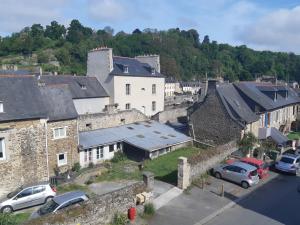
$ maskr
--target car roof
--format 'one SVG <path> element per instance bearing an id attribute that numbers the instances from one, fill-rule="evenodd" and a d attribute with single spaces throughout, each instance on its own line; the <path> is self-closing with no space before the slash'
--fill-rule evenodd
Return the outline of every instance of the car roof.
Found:
<path id="1" fill-rule="evenodd" d="M 252 163 L 258 165 L 262 165 L 264 162 L 265 161 L 254 158 L 250 157 L 247 157 L 239 159 L 243 162 L 247 162 Z"/>
<path id="2" fill-rule="evenodd" d="M 232 165 L 240 167 L 247 170 L 248 171 L 256 170 L 257 168 L 253 166 L 246 163 L 241 162 L 237 161 L 235 162 L 234 162 L 231 164 L 229 165 Z"/>
<path id="3" fill-rule="evenodd" d="M 23 189 L 22 190 L 27 188 L 39 186 L 45 186 L 50 185 L 49 182 L 39 182 L 41 183 L 29 184 L 20 186 L 19 188 Z"/>
<path id="4" fill-rule="evenodd" d="M 72 199 L 82 197 L 87 195 L 82 191 L 74 191 L 72 192 L 68 192 L 58 196 L 54 197 L 53 199 L 56 203 L 60 205 L 61 204 Z"/>

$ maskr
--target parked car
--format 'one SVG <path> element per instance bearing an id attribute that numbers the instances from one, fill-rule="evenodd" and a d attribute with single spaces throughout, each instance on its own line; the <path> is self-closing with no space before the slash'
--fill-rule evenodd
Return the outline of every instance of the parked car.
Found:
<path id="1" fill-rule="evenodd" d="M 213 169 L 213 173 L 216 178 L 223 178 L 239 184 L 244 188 L 247 189 L 247 188 L 256 184 L 259 182 L 259 176 L 258 178 L 257 168 L 248 164 L 242 162 L 236 161 L 235 162 L 222 164 L 218 166 Z"/>
<path id="2" fill-rule="evenodd" d="M 48 214 L 57 212 L 59 210 L 63 209 L 72 205 L 75 205 L 88 200 L 89 199 L 87 195 L 84 192 L 80 191 L 74 191 L 72 192 L 65 193 L 63 194 L 55 197 L 50 201 L 48 202 L 44 205 L 37 211 L 32 214 L 31 217 L 31 218 L 35 218 Z"/>
<path id="3" fill-rule="evenodd" d="M 55 187 L 50 185 L 51 184 L 40 184 L 40 185 L 21 187 L 12 192 L 7 195 L 7 198 L 3 199 L 0 204 L 0 209 L 2 213 L 9 213 L 19 209 L 25 208 L 45 203 L 52 199 L 56 194 L 56 189 Z"/>
<path id="4" fill-rule="evenodd" d="M 257 168 L 258 175 L 261 180 L 269 175 L 269 168 L 268 164 L 261 160 L 255 158 L 249 157 L 244 157 L 246 158 L 241 158 L 240 161 L 248 164 L 253 166 Z"/>
<path id="5" fill-rule="evenodd" d="M 299 171 L 299 169 L 300 155 L 290 154 L 285 154 L 283 155 L 282 155 L 281 159 L 275 163 L 275 168 L 280 171 L 296 174 L 294 175 L 297 175 Z"/>

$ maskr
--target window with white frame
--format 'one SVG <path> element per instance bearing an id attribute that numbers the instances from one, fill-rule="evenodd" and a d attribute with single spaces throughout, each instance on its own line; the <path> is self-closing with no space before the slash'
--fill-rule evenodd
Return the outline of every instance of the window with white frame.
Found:
<path id="1" fill-rule="evenodd" d="M 130 84 L 126 84 L 125 86 L 126 90 L 126 95 L 130 95 L 131 93 L 131 85 Z"/>
<path id="2" fill-rule="evenodd" d="M 57 155 L 57 164 L 58 166 L 62 166 L 67 164 L 67 153 L 60 153 L 58 154 Z"/>
<path id="3" fill-rule="evenodd" d="M 126 110 L 130 110 L 131 106 L 130 107 L 130 103 L 126 103 L 125 108 Z"/>
<path id="4" fill-rule="evenodd" d="M 3 102 L 0 101 L 0 113 L 3 113 L 4 111 Z"/>
<path id="5" fill-rule="evenodd" d="M 5 158 L 5 145 L 4 138 L 0 138 L 0 160 L 4 160 Z"/>
<path id="6" fill-rule="evenodd" d="M 66 127 L 60 127 L 62 128 L 57 128 L 53 129 L 53 135 L 54 139 L 56 139 L 63 138 L 67 136 L 66 133 Z"/>
<path id="7" fill-rule="evenodd" d="M 156 111 L 156 102 L 154 101 L 152 101 L 152 111 Z"/>
<path id="8" fill-rule="evenodd" d="M 156 94 L 156 84 L 152 84 L 152 94 Z"/>
<path id="9" fill-rule="evenodd" d="M 96 158 L 98 159 L 102 159 L 104 156 L 104 150 L 103 146 L 101 146 L 97 148 L 96 153 Z"/>

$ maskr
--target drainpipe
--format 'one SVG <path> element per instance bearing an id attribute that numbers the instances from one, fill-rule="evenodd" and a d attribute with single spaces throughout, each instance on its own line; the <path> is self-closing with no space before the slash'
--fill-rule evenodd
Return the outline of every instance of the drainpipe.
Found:
<path id="1" fill-rule="evenodd" d="M 47 172 L 48 182 L 50 179 L 50 175 L 49 166 L 49 162 L 48 147 L 48 128 L 47 124 L 49 119 L 46 119 L 45 128 L 46 140 L 45 145 L 46 143 L 46 160 L 47 168 Z"/>

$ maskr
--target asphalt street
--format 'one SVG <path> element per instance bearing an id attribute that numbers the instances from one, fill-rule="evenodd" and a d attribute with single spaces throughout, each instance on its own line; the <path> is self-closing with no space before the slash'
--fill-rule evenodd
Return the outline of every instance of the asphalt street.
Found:
<path id="1" fill-rule="evenodd" d="M 300 177 L 298 177 L 282 174 L 254 191 L 246 198 L 233 207 L 225 211 L 206 224 L 209 225 L 231 225 L 235 224 L 240 225 L 277 225 L 281 224 L 290 225 L 300 225 L 300 194 L 297 190 L 297 187 L 300 183 Z"/>

